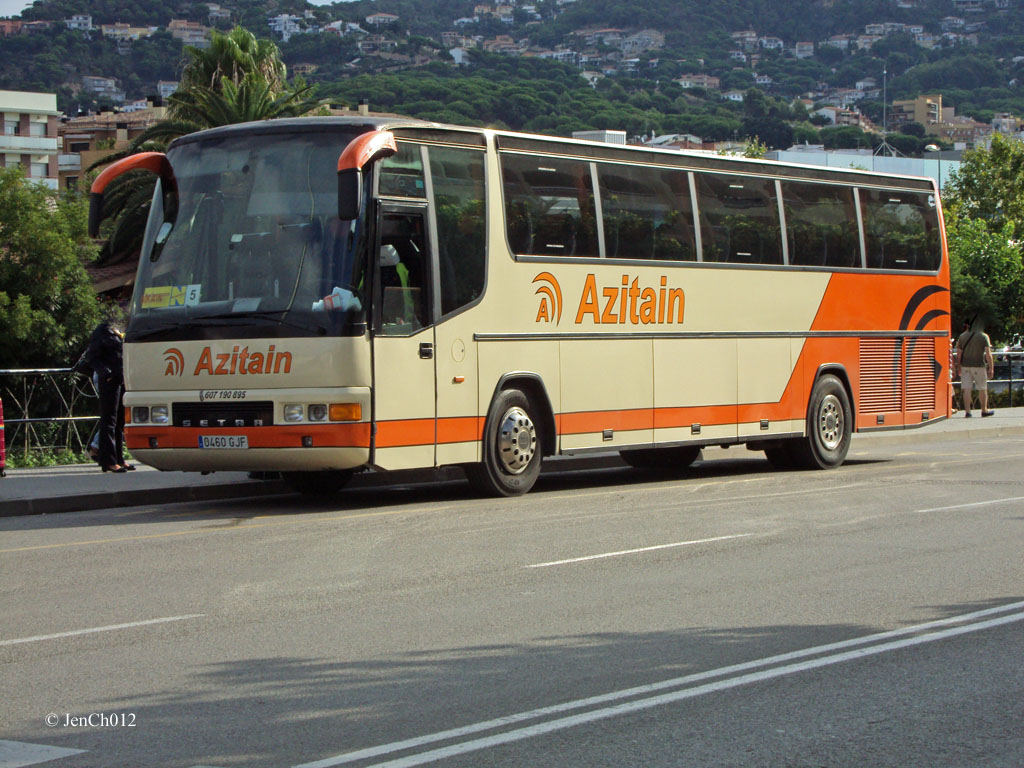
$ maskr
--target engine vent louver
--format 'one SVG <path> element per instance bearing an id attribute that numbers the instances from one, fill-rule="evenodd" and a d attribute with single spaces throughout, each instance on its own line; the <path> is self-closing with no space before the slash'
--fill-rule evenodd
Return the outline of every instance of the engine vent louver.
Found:
<path id="1" fill-rule="evenodd" d="M 860 339 L 860 384 L 859 407 L 861 413 L 880 413 L 906 411 L 926 411 L 935 407 L 935 376 L 934 372 L 935 338 L 918 339 Z"/>

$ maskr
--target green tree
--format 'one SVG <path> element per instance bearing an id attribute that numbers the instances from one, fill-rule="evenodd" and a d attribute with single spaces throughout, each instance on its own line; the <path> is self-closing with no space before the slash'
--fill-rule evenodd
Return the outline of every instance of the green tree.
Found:
<path id="1" fill-rule="evenodd" d="M 98 301 L 84 266 L 96 257 L 96 248 L 86 233 L 87 208 L 82 199 L 69 195 L 61 196 L 24 178 L 21 168 L 0 169 L 0 329 L 0 359 L 5 367 L 63 367 L 72 364 L 101 315 Z"/>
<path id="2" fill-rule="evenodd" d="M 989 149 L 982 148 L 966 151 L 963 155 L 961 166 L 951 177 L 945 187 L 944 201 L 946 208 L 965 218 L 977 218 L 986 221 L 994 232 L 1001 230 L 1006 222 L 1014 222 L 1022 226 L 1018 231 L 1024 232 L 1024 141 L 1008 139 L 996 133 Z"/>
<path id="3" fill-rule="evenodd" d="M 978 317 L 984 320 L 986 329 L 994 340 L 1006 339 L 1014 332 L 1019 330 L 1024 319 L 1024 273 L 1019 246 L 1015 239 L 1015 226 L 1005 222 L 1001 230 L 993 231 L 980 219 L 963 219 L 950 212 L 946 217 L 946 227 L 951 273 L 951 306 L 954 328 L 960 328 L 963 321 Z"/>
<path id="4" fill-rule="evenodd" d="M 981 314 L 995 339 L 1004 338 L 1012 331 L 1019 331 L 1024 322 L 1024 266 L 1020 236 L 1024 229 L 1024 142 L 995 135 L 990 149 L 978 149 L 965 152 L 961 166 L 946 185 L 944 196 L 952 280 L 954 318 Z"/>

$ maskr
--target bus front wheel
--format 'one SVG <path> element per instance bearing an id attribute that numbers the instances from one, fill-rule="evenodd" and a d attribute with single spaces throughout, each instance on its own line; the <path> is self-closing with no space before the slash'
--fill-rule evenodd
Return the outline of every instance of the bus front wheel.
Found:
<path id="1" fill-rule="evenodd" d="M 542 460 L 542 443 L 536 408 L 525 393 L 517 389 L 508 389 L 499 393 L 492 403 L 484 426 L 482 462 L 465 467 L 468 480 L 475 490 L 491 496 L 512 496 L 524 494 L 532 488 L 539 474 Z"/>
<path id="2" fill-rule="evenodd" d="M 809 402 L 806 426 L 807 434 L 803 439 L 794 442 L 791 449 L 794 462 L 799 467 L 810 469 L 829 469 L 841 465 L 845 459 L 851 442 L 853 423 L 850 401 L 843 383 L 833 374 L 825 374 L 816 381 Z"/>

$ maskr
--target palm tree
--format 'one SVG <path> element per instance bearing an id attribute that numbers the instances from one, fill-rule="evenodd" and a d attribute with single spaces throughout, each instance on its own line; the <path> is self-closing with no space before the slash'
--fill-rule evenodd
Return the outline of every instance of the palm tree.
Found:
<path id="1" fill-rule="evenodd" d="M 285 68 L 276 45 L 271 40 L 258 40 L 244 28 L 236 27 L 228 36 L 214 31 L 210 48 L 203 50 L 187 47 L 186 51 L 191 58 L 183 71 L 178 91 L 168 99 L 168 116 L 136 137 L 126 150 L 104 157 L 87 170 L 92 170 L 138 152 L 164 151 L 174 138 L 209 128 L 246 122 L 298 116 L 308 113 L 320 103 L 313 96 L 314 87 L 299 79 L 289 85 L 285 81 Z M 144 172 L 132 172 L 119 177 L 107 189 L 104 208 L 111 223 L 109 238 L 100 261 L 108 260 L 112 254 L 136 253 L 139 249 L 155 186 L 154 176 Z"/>
<path id="2" fill-rule="evenodd" d="M 218 89 L 225 78 L 238 86 L 247 75 L 255 74 L 262 78 L 274 92 L 285 89 L 286 68 L 280 57 L 280 51 L 274 42 L 268 39 L 258 39 L 249 31 L 241 27 L 236 27 L 226 35 L 214 31 L 209 48 L 201 49 L 190 47 L 186 48 L 186 53 L 189 57 L 180 81 L 180 88 L 187 91 L 197 87 Z"/>

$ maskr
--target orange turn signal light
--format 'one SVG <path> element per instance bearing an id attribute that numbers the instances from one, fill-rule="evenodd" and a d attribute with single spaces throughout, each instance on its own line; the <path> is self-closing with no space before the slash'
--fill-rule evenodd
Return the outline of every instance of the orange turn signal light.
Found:
<path id="1" fill-rule="evenodd" d="M 360 421 L 362 417 L 361 409 L 361 405 L 357 403 L 334 403 L 329 405 L 329 419 L 332 421 Z"/>

